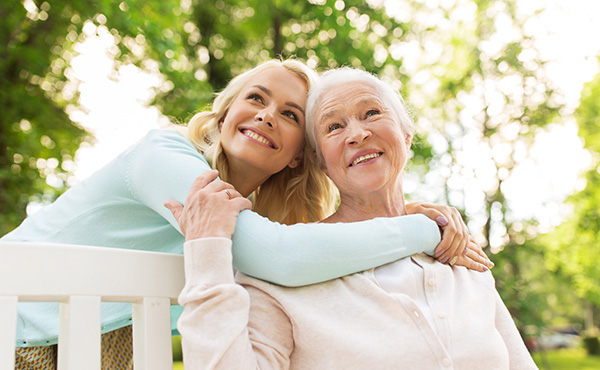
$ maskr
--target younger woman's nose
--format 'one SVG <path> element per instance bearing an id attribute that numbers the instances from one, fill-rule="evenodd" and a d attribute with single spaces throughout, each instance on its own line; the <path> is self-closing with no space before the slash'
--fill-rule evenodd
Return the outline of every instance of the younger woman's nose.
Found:
<path id="1" fill-rule="evenodd" d="M 271 128 L 276 128 L 276 124 L 272 110 L 267 107 L 268 108 L 262 109 L 255 115 L 255 120 L 264 124 Z"/>

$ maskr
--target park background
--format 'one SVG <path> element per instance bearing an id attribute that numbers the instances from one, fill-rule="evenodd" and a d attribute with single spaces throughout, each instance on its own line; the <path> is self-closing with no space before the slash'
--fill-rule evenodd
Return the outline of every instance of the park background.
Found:
<path id="1" fill-rule="evenodd" d="M 402 93 L 416 118 L 417 132 L 411 163 L 404 180 L 408 199 L 449 204 L 461 211 L 472 233 L 497 265 L 493 270 L 500 293 L 528 344 L 536 350 L 536 360 L 541 368 L 561 368 L 558 361 L 571 360 L 569 368 L 600 368 L 600 357 L 586 355 L 598 350 L 598 326 L 600 318 L 600 232 L 600 117 L 600 2 L 592 0 L 559 1 L 509 0 L 164 0 L 158 1 L 28 0 L 0 2 L 0 49 L 0 236 L 11 230 L 30 214 L 94 172 L 153 128 L 165 127 L 171 122 L 184 123 L 194 113 L 205 108 L 214 96 L 232 77 L 262 61 L 278 56 L 300 58 L 319 71 L 344 65 L 367 69 L 389 82 Z M 548 347 L 565 345 L 572 337 L 580 339 L 573 348 L 560 352 L 543 350 L 540 341 Z"/>

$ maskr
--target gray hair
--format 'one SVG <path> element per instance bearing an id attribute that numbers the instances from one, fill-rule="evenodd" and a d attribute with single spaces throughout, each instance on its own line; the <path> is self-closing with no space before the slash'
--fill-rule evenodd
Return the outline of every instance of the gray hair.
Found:
<path id="1" fill-rule="evenodd" d="M 384 104 L 388 105 L 391 110 L 396 116 L 403 130 L 412 136 L 414 133 L 414 121 L 409 113 L 402 96 L 387 83 L 371 73 L 358 69 L 347 67 L 332 69 L 322 74 L 310 88 L 306 105 L 306 133 L 307 139 L 311 147 L 316 150 L 318 156 L 320 159 L 320 151 L 316 144 L 315 129 L 315 114 L 320 102 L 319 100 L 325 91 L 335 86 L 356 82 L 360 82 L 368 85 L 374 88 L 383 100 Z"/>

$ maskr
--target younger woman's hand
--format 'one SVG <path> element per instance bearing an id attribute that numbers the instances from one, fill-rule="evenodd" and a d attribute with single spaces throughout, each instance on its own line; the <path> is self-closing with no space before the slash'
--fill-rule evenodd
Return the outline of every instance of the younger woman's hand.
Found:
<path id="1" fill-rule="evenodd" d="M 234 232 L 239 212 L 244 209 L 250 209 L 252 206 L 251 201 L 244 197 L 230 184 L 217 179 L 219 171 L 213 170 L 204 173 L 197 178 L 191 187 L 185 202 L 185 206 L 174 200 L 167 200 L 164 204 L 173 214 L 187 240 L 191 240 L 209 237 L 224 237 L 231 238 Z"/>
<path id="2" fill-rule="evenodd" d="M 436 248 L 434 256 L 440 263 L 447 263 L 453 258 L 461 255 L 467 253 L 468 245 L 470 238 L 469 231 L 460 214 L 455 208 L 443 205 L 417 202 L 413 202 L 406 205 L 408 214 L 423 214 L 437 223 L 441 230 L 442 236 L 441 241 Z"/>
<path id="3" fill-rule="evenodd" d="M 469 241 L 466 254 L 453 257 L 448 263 L 454 266 L 463 266 L 469 269 L 475 270 L 479 271 L 484 272 L 492 268 L 494 264 L 483 251 L 481 247 L 471 237 Z"/>

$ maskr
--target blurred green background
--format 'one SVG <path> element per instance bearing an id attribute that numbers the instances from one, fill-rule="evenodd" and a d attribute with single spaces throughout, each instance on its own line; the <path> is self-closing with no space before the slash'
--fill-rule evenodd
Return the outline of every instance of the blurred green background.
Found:
<path id="1" fill-rule="evenodd" d="M 94 137 L 75 118 L 75 113 L 87 110 L 81 99 L 82 84 L 74 74 L 72 62 L 80 52 L 79 45 L 94 37 L 109 38 L 110 78 L 116 79 L 122 66 L 132 66 L 159 78 L 149 92 L 149 105 L 174 122 L 183 122 L 207 105 L 213 96 L 234 76 L 264 60 L 279 56 L 300 58 L 319 70 L 348 65 L 377 73 L 401 91 L 416 118 L 418 133 L 406 179 L 408 198 L 450 204 L 461 211 L 472 232 L 496 264 L 494 271 L 498 289 L 541 368 L 549 368 L 554 358 L 541 349 L 570 346 L 572 356 L 584 356 L 598 350 L 598 334 L 600 213 L 596 202 L 600 197 L 600 75 L 588 77 L 575 96 L 552 75 L 556 52 L 540 41 L 547 31 L 535 25 L 547 13 L 544 4 L 523 0 L 400 0 L 396 1 L 322 0 L 165 0 L 157 1 L 27 0 L 0 2 L 0 48 L 0 235 L 12 230 L 26 217 L 28 205 L 50 203 L 70 186 L 78 148 L 94 142 Z M 582 155 L 572 157 L 567 146 L 555 145 L 543 156 L 557 162 L 537 167 L 539 143 L 546 133 L 566 132 L 574 127 Z M 560 190 L 543 176 L 528 178 L 536 167 L 555 179 L 566 178 L 562 170 L 576 167 L 576 184 Z M 539 209 L 527 206 L 527 200 L 537 194 L 544 194 Z M 549 32 L 561 33 L 569 27 L 561 23 Z"/>

